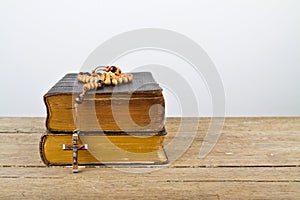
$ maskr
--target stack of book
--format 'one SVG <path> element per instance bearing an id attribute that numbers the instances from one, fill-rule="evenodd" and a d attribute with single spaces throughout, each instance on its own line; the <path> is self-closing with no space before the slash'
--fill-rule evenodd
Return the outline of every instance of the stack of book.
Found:
<path id="1" fill-rule="evenodd" d="M 72 143 L 72 134 L 75 129 L 80 129 L 79 142 L 88 146 L 88 150 L 78 151 L 78 160 L 79 164 L 88 164 L 141 163 L 154 164 L 167 162 L 167 157 L 163 148 L 163 141 L 166 134 L 165 125 L 165 104 L 162 89 L 154 79 L 150 72 L 133 73 L 133 80 L 131 83 L 114 86 L 108 86 L 101 89 L 89 91 L 86 95 L 83 102 L 78 106 L 77 113 L 74 109 L 75 99 L 82 90 L 83 84 L 77 81 L 77 74 L 73 73 L 66 75 L 53 86 L 44 96 L 44 100 L 47 110 L 46 126 L 47 130 L 42 136 L 40 142 L 40 154 L 43 161 L 46 165 L 65 165 L 72 164 L 72 151 L 67 151 L 63 149 L 64 145 Z"/>

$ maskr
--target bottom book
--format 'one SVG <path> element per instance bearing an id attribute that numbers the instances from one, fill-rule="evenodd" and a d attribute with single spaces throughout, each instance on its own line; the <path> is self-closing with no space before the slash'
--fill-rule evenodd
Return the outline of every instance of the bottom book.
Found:
<path id="1" fill-rule="evenodd" d="M 163 140 L 167 132 L 163 131 L 158 133 L 136 134 L 126 134 L 122 133 L 118 134 L 106 134 L 86 133 L 80 134 L 79 143 L 87 146 L 88 150 L 78 150 L 78 162 L 83 165 L 92 164 L 164 164 L 168 162 L 168 159 L 163 147 Z M 63 145 L 70 145 L 72 142 L 72 134 L 56 134 L 47 132 L 42 135 L 40 142 L 40 155 L 43 162 L 47 165 L 72 165 L 72 150 L 64 150 Z"/>

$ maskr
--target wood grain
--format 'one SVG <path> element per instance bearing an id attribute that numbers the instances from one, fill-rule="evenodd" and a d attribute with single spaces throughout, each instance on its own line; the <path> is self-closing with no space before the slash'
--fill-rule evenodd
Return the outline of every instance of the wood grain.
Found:
<path id="1" fill-rule="evenodd" d="M 295 175 L 299 177 L 299 170 L 292 168 L 270 168 L 258 170 L 255 168 L 193 168 L 184 169 L 172 168 L 163 169 L 146 174 L 126 173 L 113 168 L 91 169 L 92 168 L 81 169 L 80 174 L 71 174 L 70 168 L 28 168 L 24 169 L 18 168 L 6 168 L 1 171 L 0 179 L 1 191 L 7 198 L 45 198 L 47 199 L 68 198 L 76 193 L 75 199 L 84 198 L 86 197 L 91 198 L 137 199 L 141 198 L 154 199 L 161 198 L 184 199 L 197 199 L 201 198 L 210 199 L 226 199 L 230 198 L 249 199 L 282 199 L 289 199 L 299 197 L 299 180 L 294 180 Z"/>
<path id="2" fill-rule="evenodd" d="M 166 165 L 138 165 L 130 166 L 126 165 L 110 166 L 103 165 L 80 167 L 80 173 L 72 175 L 70 167 L 45 167 L 39 157 L 38 143 L 41 135 L 44 130 L 44 118 L 0 118 L 0 189 L 1 199 L 66 199 L 72 197 L 75 189 L 75 199 L 87 198 L 92 199 L 97 198 L 154 199 L 161 198 L 184 199 L 300 199 L 300 118 L 296 117 L 286 118 L 273 118 L 226 118 L 221 136 L 214 148 L 205 159 L 198 159 L 199 152 L 210 122 L 210 118 L 188 119 L 192 125 L 196 119 L 199 124 L 195 139 L 191 131 L 177 133 L 181 118 L 168 118 L 166 124 L 168 134 L 164 145 L 168 145 L 175 138 L 184 141 L 192 139 L 192 143 L 178 160 Z M 173 154 L 184 147 L 179 144 L 169 149 L 168 154 Z"/>

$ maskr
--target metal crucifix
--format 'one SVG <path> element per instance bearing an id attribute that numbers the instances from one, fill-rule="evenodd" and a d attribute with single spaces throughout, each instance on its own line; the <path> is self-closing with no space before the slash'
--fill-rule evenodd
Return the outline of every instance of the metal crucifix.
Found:
<path id="1" fill-rule="evenodd" d="M 78 171 L 78 151 L 81 150 L 86 150 L 88 149 L 88 145 L 86 144 L 79 144 L 79 132 L 80 134 L 79 128 L 78 117 L 79 119 L 78 112 L 78 101 L 76 101 L 74 105 L 75 113 L 75 123 L 76 129 L 73 133 L 72 138 L 72 144 L 63 144 L 63 149 L 66 150 L 72 150 L 72 164 L 73 168 L 72 172 L 75 173 L 79 172 Z"/>
<path id="2" fill-rule="evenodd" d="M 75 173 L 79 172 L 78 171 L 78 151 L 81 150 L 86 150 L 88 149 L 88 145 L 86 144 L 78 144 L 79 136 L 79 131 L 75 130 L 72 136 L 72 144 L 63 144 L 63 149 L 66 150 L 71 150 L 73 151 L 72 156 L 72 162 L 73 168 L 72 172 Z"/>

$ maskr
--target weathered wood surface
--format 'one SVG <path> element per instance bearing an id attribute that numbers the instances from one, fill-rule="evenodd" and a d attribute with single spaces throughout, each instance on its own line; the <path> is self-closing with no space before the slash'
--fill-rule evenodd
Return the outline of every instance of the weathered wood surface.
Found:
<path id="1" fill-rule="evenodd" d="M 96 166 L 80 167 L 80 174 L 71 174 L 71 167 L 45 167 L 39 157 L 38 148 L 39 138 L 44 129 L 44 118 L 0 118 L 0 191 L 1 199 L 14 199 L 18 198 L 31 199 L 70 199 L 75 193 L 75 199 L 88 198 L 121 198 L 138 199 L 142 198 L 151 199 L 161 198 L 184 199 L 295 199 L 300 199 L 300 118 L 227 118 L 223 127 L 222 134 L 214 148 L 206 158 L 199 159 L 199 151 L 210 121 L 208 118 L 201 118 L 197 132 L 192 144 L 178 160 L 169 164 L 160 166 L 128 166 L 124 165 L 114 166 Z M 176 136 L 183 140 L 187 140 L 192 134 L 187 131 L 176 135 L 180 118 L 168 118 L 166 125 L 168 133 L 166 145 Z M 178 146 L 168 151 L 169 155 L 184 147 Z"/>

